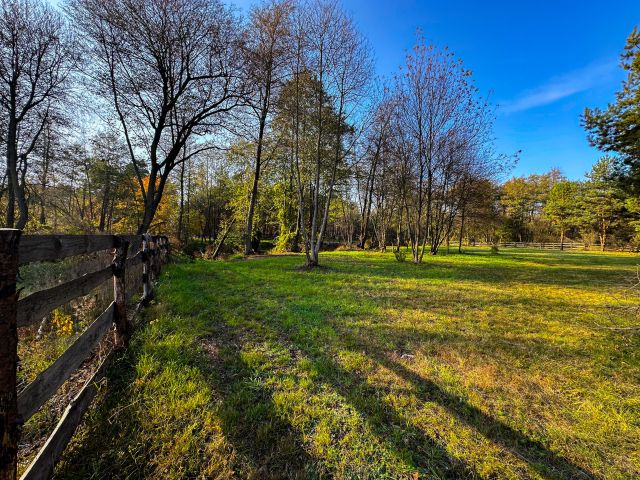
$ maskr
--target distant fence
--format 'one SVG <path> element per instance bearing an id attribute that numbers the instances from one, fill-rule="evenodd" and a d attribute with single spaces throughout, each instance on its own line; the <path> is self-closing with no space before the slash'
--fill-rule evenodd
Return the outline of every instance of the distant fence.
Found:
<path id="1" fill-rule="evenodd" d="M 115 344 L 118 349 L 127 345 L 131 334 L 131 323 L 127 314 L 125 276 L 127 270 L 142 263 L 143 271 L 140 281 L 143 293 L 140 305 L 146 303 L 153 296 L 153 283 L 169 253 L 169 242 L 166 236 L 74 235 L 22 235 L 19 230 L 0 228 L 0 480 L 14 480 L 17 475 L 18 442 L 22 424 L 32 417 L 91 355 L 95 348 L 115 324 Z M 90 292 L 112 277 L 114 300 L 86 329 L 64 353 L 18 394 L 17 388 L 18 328 L 34 325 L 54 309 Z M 97 392 L 97 382 L 102 378 L 115 350 L 111 350 L 76 396 L 71 400 L 54 430 L 20 480 L 44 479 L 49 478 L 57 461 L 71 439 Z M 98 252 L 113 249 L 114 255 L 111 265 L 54 287 L 39 291 L 20 299 L 16 287 L 19 267 L 33 262 L 52 261 L 74 256 Z"/>
<path id="2" fill-rule="evenodd" d="M 499 247 L 510 248 L 531 248 L 555 250 L 566 249 L 584 249 L 585 247 L 584 243 L 569 242 L 563 243 L 531 242 L 500 242 L 496 243 L 480 242 L 471 243 L 472 246 L 490 246 L 495 245 Z"/>

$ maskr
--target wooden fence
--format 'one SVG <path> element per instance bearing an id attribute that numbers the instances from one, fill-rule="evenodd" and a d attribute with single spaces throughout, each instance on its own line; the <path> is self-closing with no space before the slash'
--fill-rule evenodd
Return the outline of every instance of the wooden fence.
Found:
<path id="1" fill-rule="evenodd" d="M 144 305 L 153 296 L 153 283 L 169 253 L 168 237 L 147 235 L 135 236 L 103 235 L 24 235 L 18 230 L 0 228 L 0 480 L 16 480 L 18 445 L 21 425 L 34 415 L 84 361 L 88 359 L 98 344 L 114 326 L 116 349 L 127 346 L 131 333 L 131 324 L 127 312 L 125 282 L 126 271 L 139 264 L 143 265 L 141 282 L 143 293 L 140 305 Z M 33 325 L 56 308 L 76 298 L 84 296 L 112 277 L 114 300 L 55 362 L 40 374 L 21 392 L 17 392 L 18 328 Z M 68 405 L 57 425 L 40 451 L 22 476 L 21 480 L 44 479 L 50 476 L 57 461 L 70 440 L 97 392 L 97 382 L 102 378 L 115 350 L 112 350 L 100 364 L 91 377 Z M 16 286 L 19 267 L 33 262 L 50 261 L 112 249 L 114 256 L 111 265 L 62 284 L 33 293 L 20 299 Z"/>
<path id="2" fill-rule="evenodd" d="M 585 247 L 583 243 L 569 242 L 562 243 L 558 242 L 557 243 L 541 242 L 499 242 L 494 244 L 485 242 L 476 242 L 469 244 L 473 246 L 490 246 L 495 245 L 499 247 L 512 248 L 529 248 L 555 250 L 582 249 Z"/>

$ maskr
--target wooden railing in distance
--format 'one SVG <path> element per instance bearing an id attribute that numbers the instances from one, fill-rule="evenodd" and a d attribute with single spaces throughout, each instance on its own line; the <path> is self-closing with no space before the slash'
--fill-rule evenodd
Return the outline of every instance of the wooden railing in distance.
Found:
<path id="1" fill-rule="evenodd" d="M 543 249 L 553 250 L 584 249 L 584 243 L 570 242 L 558 243 L 548 242 L 499 242 L 494 244 L 485 242 L 476 242 L 468 245 L 473 246 L 490 246 L 494 245 L 498 247 L 511 248 L 520 248 Z"/>
<path id="2" fill-rule="evenodd" d="M 127 313 L 125 280 L 126 270 L 143 263 L 143 294 L 140 305 L 149 301 L 153 294 L 153 283 L 169 253 L 169 243 L 166 236 L 156 235 L 125 236 L 117 235 L 24 235 L 18 230 L 0 228 L 0 480 L 15 480 L 17 475 L 17 458 L 20 427 L 40 409 L 83 362 L 89 358 L 97 345 L 114 326 L 116 348 L 127 346 L 131 333 L 131 326 Z M 76 298 L 86 295 L 112 277 L 115 299 L 55 362 L 43 371 L 21 393 L 17 393 L 17 362 L 18 328 L 33 325 L 56 308 Z M 46 479 L 51 475 L 57 461 L 72 437 L 97 392 L 97 385 L 113 355 L 113 349 L 102 361 L 94 373 L 67 407 L 60 420 L 43 447 L 22 476 L 20 480 Z M 82 276 L 57 286 L 37 292 L 20 299 L 16 287 L 19 266 L 35 262 L 50 261 L 112 249 L 114 256 L 111 266 Z"/>

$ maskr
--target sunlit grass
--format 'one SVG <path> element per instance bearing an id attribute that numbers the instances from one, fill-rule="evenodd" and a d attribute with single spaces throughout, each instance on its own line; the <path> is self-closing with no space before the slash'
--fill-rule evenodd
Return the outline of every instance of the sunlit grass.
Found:
<path id="1" fill-rule="evenodd" d="M 57 471 L 60 478 L 458 478 L 637 478 L 640 474 L 640 344 L 638 332 L 614 329 L 639 323 L 628 308 L 635 301 L 622 293 L 639 260 L 633 255 L 502 250 L 498 256 L 479 249 L 467 254 L 430 257 L 424 266 L 396 262 L 392 254 L 341 252 L 322 255 L 323 268 L 311 272 L 299 270 L 303 257 L 277 257 L 247 261 L 203 262 L 174 265 L 164 271 L 156 305 L 149 309 L 130 351 L 111 369 L 111 385 Z"/>

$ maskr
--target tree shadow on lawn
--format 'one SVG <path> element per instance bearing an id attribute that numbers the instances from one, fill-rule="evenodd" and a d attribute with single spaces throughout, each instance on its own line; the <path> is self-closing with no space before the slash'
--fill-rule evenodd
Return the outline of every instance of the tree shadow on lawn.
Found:
<path id="1" fill-rule="evenodd" d="M 592 475 L 563 457 L 551 451 L 541 443 L 531 439 L 524 434 L 488 415 L 464 400 L 447 392 L 433 382 L 423 378 L 396 361 L 388 353 L 382 354 L 383 349 L 368 344 L 363 339 L 349 338 L 349 334 L 341 330 L 337 335 L 343 343 L 358 344 L 362 347 L 366 347 L 366 354 L 378 364 L 387 368 L 416 387 L 420 400 L 424 402 L 436 402 L 465 424 L 479 432 L 488 439 L 501 446 L 526 462 L 544 478 L 581 479 L 592 479 Z M 372 422 L 375 418 L 374 426 L 381 430 L 382 425 L 406 425 L 406 421 L 378 403 L 373 406 L 363 400 L 369 395 L 380 399 L 386 391 L 363 381 L 346 370 L 325 354 L 321 353 L 323 346 L 317 343 L 306 347 L 292 335 L 285 334 L 290 341 L 312 359 L 325 380 L 327 380 Z M 418 429 L 411 427 L 405 427 L 405 434 L 420 440 L 412 445 L 415 453 L 421 441 L 434 446 L 441 452 L 440 460 L 448 457 L 446 451 Z M 476 477 L 471 467 L 458 460 L 454 460 L 450 466 L 451 470 L 443 469 L 454 475 L 448 478 Z M 417 465 L 431 471 L 434 465 L 420 464 L 419 459 L 413 458 Z M 354 353 L 362 352 L 362 348 L 350 349 Z"/>
<path id="2" fill-rule="evenodd" d="M 578 360 L 592 363 L 593 352 L 580 347 L 552 345 L 548 341 L 527 337 L 512 337 L 506 338 L 498 332 L 492 335 L 490 339 L 481 332 L 474 331 L 470 328 L 454 333 L 415 328 L 410 326 L 400 326 L 374 323 L 370 325 L 364 325 L 357 327 L 363 337 L 383 339 L 396 350 L 411 352 L 420 351 L 426 355 L 433 355 L 445 343 L 462 357 L 466 357 L 470 350 L 499 364 L 516 358 L 520 361 L 520 365 L 533 365 L 541 360 L 559 362 L 574 361 Z M 606 353 L 603 347 L 598 353 Z M 594 361 L 594 368 L 599 365 Z"/>
<path id="3" fill-rule="evenodd" d="M 315 330 L 329 327 L 336 333 L 334 338 L 339 340 L 339 347 L 349 349 L 355 354 L 366 350 L 374 361 L 392 371 L 415 386 L 423 402 L 437 402 L 457 418 L 490 440 L 508 450 L 525 461 L 534 469 L 547 478 L 568 478 L 577 479 L 592 478 L 591 474 L 559 455 L 549 450 L 546 446 L 483 412 L 469 403 L 450 394 L 434 383 L 421 377 L 397 362 L 391 361 L 389 355 L 378 353 L 387 350 L 389 345 L 372 345 L 372 339 L 375 335 L 369 335 L 365 332 L 358 332 L 358 339 L 345 329 L 337 327 L 326 318 L 339 318 L 344 322 L 339 312 L 329 313 L 320 300 L 309 301 L 304 299 L 302 304 L 296 306 L 296 302 L 288 302 L 287 309 L 310 311 L 317 305 L 319 315 L 315 315 L 309 326 L 289 322 L 276 324 L 279 336 L 303 351 L 305 355 L 312 359 L 325 380 L 329 381 L 336 389 L 369 419 L 378 419 L 372 424 L 379 433 L 384 434 L 384 426 L 403 423 L 402 419 L 389 412 L 381 405 L 373 406 L 363 400 L 369 393 L 379 399 L 385 393 L 355 377 L 323 352 L 330 341 L 326 336 L 320 337 Z M 264 322 L 260 324 L 277 322 L 279 320 L 268 318 L 268 308 L 259 314 Z M 424 442 L 434 442 L 418 432 Z M 385 336 L 389 339 L 394 338 L 395 332 Z M 252 316 L 251 312 L 243 311 L 242 314 Z M 305 330 L 310 326 L 313 330 Z M 560 355 L 555 350 L 554 355 Z"/>
<path id="4" fill-rule="evenodd" d="M 329 384 L 356 409 L 360 412 L 377 436 L 402 456 L 409 456 L 413 464 L 424 472 L 436 472 L 441 478 L 464 478 L 477 476 L 472 467 L 460 460 L 451 458 L 447 451 L 419 429 L 407 424 L 407 420 L 379 401 L 371 402 L 371 398 L 382 399 L 390 392 L 383 387 L 372 385 L 344 368 L 325 351 L 331 343 L 332 338 L 308 335 L 303 326 L 286 326 L 258 320 L 261 328 L 270 330 L 269 335 L 299 351 L 312 361 L 319 374 L 318 380 Z M 342 329 L 333 338 L 338 343 L 331 346 L 345 348 L 356 354 L 364 352 L 379 365 L 387 368 L 414 386 L 421 402 L 434 402 L 442 406 L 459 420 L 524 461 L 545 478 L 592 479 L 592 475 L 563 457 L 551 451 L 544 445 L 487 414 L 463 400 L 445 391 L 435 383 L 421 377 L 392 359 L 392 355 L 377 353 L 386 351 L 383 346 L 371 344 L 371 336 L 357 338 Z M 401 435 L 389 436 L 396 426 L 401 426 Z"/>
<path id="5" fill-rule="evenodd" d="M 551 451 L 540 442 L 532 439 L 524 434 L 489 415 L 460 398 L 450 394 L 435 383 L 422 377 L 399 362 L 394 360 L 388 355 L 371 354 L 377 361 L 394 372 L 400 377 L 416 386 L 420 398 L 424 401 L 435 401 L 445 408 L 457 418 L 479 432 L 485 437 L 513 453 L 526 462 L 545 478 L 588 479 L 594 478 L 590 473 L 576 465 L 569 460 Z"/>
<path id="6" fill-rule="evenodd" d="M 630 266 L 624 270 L 606 270 L 594 268 L 556 267 L 535 267 L 511 265 L 474 266 L 440 262 L 436 264 L 405 265 L 403 269 L 394 271 L 393 274 L 386 273 L 378 274 L 371 271 L 364 271 L 360 273 L 369 279 L 390 280 L 434 280 L 440 282 L 447 280 L 453 282 L 459 281 L 468 282 L 477 282 L 491 284 L 510 284 L 556 286 L 566 287 L 579 286 L 583 288 L 594 288 L 602 286 L 614 287 L 625 285 L 633 273 Z M 338 275 L 352 275 L 357 272 L 340 269 L 330 269 L 329 272 Z"/>
<path id="7" fill-rule="evenodd" d="M 212 390 L 212 399 L 207 407 L 221 422 L 226 445 L 216 461 L 227 468 L 216 473 L 220 478 L 293 479 L 308 480 L 326 478 L 317 468 L 316 462 L 305 452 L 298 434 L 279 416 L 271 399 L 271 393 L 252 380 L 253 371 L 241 360 L 236 347 L 237 339 L 221 330 L 214 345 L 210 338 L 200 339 L 205 351 L 200 351 L 193 344 L 193 350 L 177 356 L 174 348 L 161 345 L 145 345 L 144 352 L 128 353 L 109 369 L 108 376 L 110 380 L 106 394 L 85 420 L 84 434 L 76 439 L 66 454 L 55 475 L 55 479 L 166 478 L 211 478 L 207 472 L 200 471 L 206 464 L 208 438 L 196 430 L 196 445 L 190 445 L 190 451 L 184 453 L 184 466 L 166 458 L 158 460 L 173 463 L 171 471 L 156 462 L 159 447 L 174 448 L 170 445 L 153 445 L 148 438 L 154 434 L 139 422 L 139 415 L 153 415 L 142 403 L 150 401 L 146 394 L 132 393 L 131 385 L 142 379 L 135 369 L 141 353 L 161 361 L 164 368 L 189 369 L 207 382 Z M 177 419 L 173 432 L 175 437 L 170 440 L 177 444 L 189 430 L 188 425 L 201 420 L 197 411 L 192 415 Z M 225 346 L 218 348 L 218 342 L 223 342 Z M 174 395 L 172 391 L 163 395 Z"/>
<path id="8" fill-rule="evenodd" d="M 455 479 L 479 477 L 476 471 L 463 461 L 452 457 L 443 447 L 419 429 L 409 424 L 409 420 L 397 414 L 391 406 L 384 404 L 381 400 L 389 391 L 382 386 L 373 385 L 345 369 L 327 355 L 320 354 L 313 348 L 306 348 L 287 334 L 283 329 L 277 329 L 269 324 L 261 323 L 261 332 L 245 332 L 241 335 L 232 332 L 221 337 L 214 335 L 216 345 L 221 342 L 228 347 L 215 356 L 219 358 L 229 355 L 235 359 L 231 363 L 238 362 L 243 365 L 237 353 L 238 343 L 264 341 L 265 328 L 269 337 L 277 339 L 279 344 L 311 361 L 313 368 L 318 374 L 315 380 L 316 387 L 321 389 L 323 384 L 328 385 L 345 400 L 348 405 L 358 411 L 361 419 L 385 449 L 408 469 L 406 479 L 414 472 L 419 471 L 422 478 Z M 272 423 L 278 414 L 270 409 L 265 409 L 255 423 L 247 422 L 251 415 L 233 399 L 226 410 L 231 420 L 225 429 L 236 445 L 243 444 L 243 451 L 260 451 L 261 447 L 256 442 L 255 432 L 260 430 L 260 425 Z M 358 471 L 356 466 L 348 465 L 347 478 L 396 478 L 397 472 L 388 472 L 384 466 L 376 465 L 376 458 L 371 458 L 368 472 Z M 229 362 L 220 365 L 222 378 L 233 378 L 236 374 L 228 372 Z M 302 465 L 310 459 L 302 454 L 297 460 L 293 457 L 292 462 Z M 247 405 L 252 411 L 257 400 L 246 398 Z M 328 466 L 323 468 L 330 478 L 336 473 Z M 256 465 L 264 464 L 266 457 L 254 458 Z M 251 372 L 244 364 L 241 369 L 246 369 L 245 376 L 251 378 Z M 275 478 L 294 478 L 285 474 Z M 340 432 L 332 432 L 332 436 L 341 436 Z M 232 328 L 223 328 L 227 333 Z"/>
<path id="9" fill-rule="evenodd" d="M 272 393 L 256 380 L 256 372 L 241 357 L 240 352 L 242 345 L 246 340 L 246 336 L 240 334 L 239 330 L 223 326 L 216 329 L 216 333 L 200 338 L 199 342 L 204 350 L 211 364 L 212 371 L 208 376 L 211 387 L 221 394 L 222 402 L 217 412 L 222 421 L 222 426 L 225 437 L 233 444 L 237 453 L 241 457 L 236 472 L 239 478 L 278 479 L 296 479 L 307 480 L 327 478 L 326 473 L 304 449 L 302 438 L 278 412 L 272 400 Z"/>

